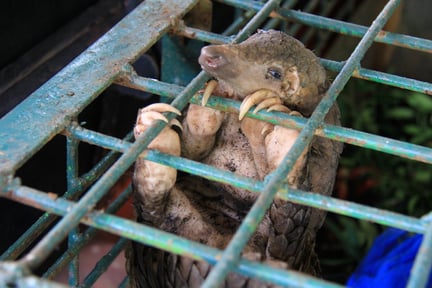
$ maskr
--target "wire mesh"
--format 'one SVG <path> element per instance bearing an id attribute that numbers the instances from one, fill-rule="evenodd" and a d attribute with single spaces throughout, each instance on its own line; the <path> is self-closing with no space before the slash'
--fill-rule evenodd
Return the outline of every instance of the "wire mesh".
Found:
<path id="1" fill-rule="evenodd" d="M 247 11 L 227 29 L 225 34 L 218 34 L 187 26 L 180 20 L 198 1 L 166 1 L 148 0 L 143 3 L 104 36 L 2 119 L 0 123 L 0 196 L 46 211 L 0 258 L 0 283 L 5 286 L 30 287 L 65 287 L 50 280 L 63 267 L 69 263 L 69 286 L 90 287 L 123 249 L 129 239 L 182 255 L 186 254 L 197 260 L 204 260 L 215 266 L 202 287 L 218 287 L 229 272 L 233 271 L 284 286 L 305 287 L 339 287 L 340 285 L 292 271 L 273 268 L 241 258 L 240 253 L 275 196 L 297 203 L 425 235 L 407 287 L 424 287 L 432 264 L 432 228 L 429 217 L 417 218 L 343 200 L 289 188 L 282 182 L 305 147 L 315 135 L 425 163 L 432 164 L 432 149 L 422 146 L 360 131 L 323 124 L 324 117 L 349 79 L 354 77 L 431 95 L 432 84 L 417 80 L 363 68 L 360 63 L 373 41 L 431 53 L 432 41 L 411 36 L 381 31 L 401 1 L 390 0 L 371 25 L 367 27 L 290 9 L 293 1 L 270 1 L 263 3 L 256 1 L 217 1 Z M 210 77 L 202 71 L 185 86 L 138 76 L 131 64 L 169 31 L 173 34 L 214 44 L 240 42 L 270 18 L 266 25 L 275 25 L 274 21 L 290 20 L 319 29 L 357 37 L 361 39 L 349 58 L 343 62 L 321 59 L 323 65 L 337 75 L 324 98 L 309 119 L 300 119 L 281 113 L 261 112 L 247 116 L 290 128 L 301 129 L 300 137 L 282 163 L 265 181 L 257 181 L 190 160 L 165 154 L 157 151 L 147 151 L 145 158 L 211 180 L 226 183 L 258 193 L 259 197 L 224 252 L 111 214 L 126 202 L 131 193 L 130 186 L 103 211 L 93 209 L 165 125 L 160 122 L 132 143 L 131 134 L 121 139 L 82 127 L 76 120 L 81 111 L 99 96 L 101 92 L 113 83 L 165 97 L 174 106 L 181 110 L 189 103 L 200 103 L 201 95 L 197 92 Z M 53 137 L 59 134 L 67 138 L 67 190 L 61 197 L 23 185 L 14 173 Z M 112 248 L 111 252 L 101 259 L 83 282 L 79 282 L 77 253 L 94 235 L 99 229 L 122 237 Z M 111 151 L 89 171 L 80 175 L 78 167 L 78 146 L 82 141 Z M 31 272 L 39 267 L 66 237 L 69 247 L 39 279 Z M 240 104 L 233 100 L 212 96 L 207 105 L 215 109 L 230 112 L 238 112 Z M 83 231 L 78 230 L 79 222 L 90 227 Z M 226 36 L 239 27 L 240 31 L 233 36 Z M 126 278 L 120 286 L 127 286 Z M 168 115 L 169 120 L 176 115 Z"/>

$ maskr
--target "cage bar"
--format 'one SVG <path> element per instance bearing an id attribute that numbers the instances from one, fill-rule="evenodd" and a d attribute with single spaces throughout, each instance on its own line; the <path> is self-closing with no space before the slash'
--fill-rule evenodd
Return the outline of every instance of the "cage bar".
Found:
<path id="1" fill-rule="evenodd" d="M 146 0 L 65 68 L 0 120 L 0 196 L 47 212 L 0 257 L 0 285 L 15 285 L 19 287 L 70 287 L 44 279 L 52 279 L 63 266 L 70 264 L 69 286 L 91 287 L 130 239 L 180 255 L 188 255 L 194 259 L 206 261 L 214 266 L 203 287 L 216 287 L 223 282 L 227 273 L 234 271 L 249 277 L 255 277 L 281 286 L 300 287 L 343 287 L 338 284 L 308 276 L 294 271 L 271 268 L 264 264 L 242 259 L 240 253 L 274 198 L 279 197 L 300 204 L 425 235 L 412 271 L 408 287 L 425 287 L 432 262 L 430 217 L 417 218 L 330 197 L 290 188 L 281 182 L 305 147 L 315 135 L 425 163 L 432 164 L 432 149 L 414 144 L 337 126 L 323 124 L 324 117 L 349 79 L 354 77 L 431 95 L 432 83 L 362 68 L 359 63 L 373 41 L 432 54 L 432 40 L 382 31 L 384 25 L 401 1 L 390 0 L 372 24 L 368 27 L 290 9 L 294 2 L 268 1 L 264 3 L 256 1 L 221 0 L 217 1 L 246 11 L 222 35 L 186 26 L 181 19 L 198 1 Z M 164 123 L 157 124 L 131 143 L 132 134 L 120 139 L 81 127 L 76 120 L 81 111 L 99 96 L 101 92 L 113 83 L 169 98 L 173 106 L 181 110 L 189 103 L 200 103 L 201 97 L 197 92 L 210 77 L 202 71 L 186 87 L 139 76 L 130 65 L 168 32 L 173 34 L 214 44 L 240 42 L 271 17 L 269 25 L 274 25 L 275 21 L 290 20 L 316 28 L 360 38 L 360 42 L 347 61 L 342 62 L 320 59 L 326 68 L 338 73 L 325 97 L 308 120 L 276 112 L 260 112 L 246 116 L 302 131 L 300 137 L 282 163 L 265 181 L 257 181 L 190 160 L 165 154 L 157 151 L 148 151 L 141 155 L 151 141 L 164 127 Z M 117 210 L 131 195 L 130 186 L 104 211 L 95 210 L 95 205 L 140 155 L 149 160 L 215 181 L 226 183 L 258 193 L 258 199 L 244 220 L 228 247 L 222 251 L 110 214 Z M 58 133 L 67 138 L 67 191 L 60 197 L 21 184 L 15 173 L 25 163 Z M 83 282 L 79 284 L 77 255 L 79 251 L 100 229 L 122 237 L 107 255 L 102 258 Z M 108 154 L 86 174 L 78 175 L 78 145 L 81 141 L 110 150 Z M 66 236 L 70 246 L 40 278 L 31 274 Z M 238 112 L 238 101 L 212 96 L 207 104 L 211 108 L 231 112 Z M 32 244 L 37 244 L 23 258 L 15 260 Z M 60 220 L 50 231 L 45 231 L 59 216 Z M 85 231 L 78 231 L 79 223 L 89 226 Z M 35 239 L 44 233 L 44 238 L 36 243 Z M 128 285 L 126 277 L 119 287 Z M 168 114 L 166 118 L 171 119 L 176 115 Z M 239 29 L 239 33 L 228 36 Z"/>

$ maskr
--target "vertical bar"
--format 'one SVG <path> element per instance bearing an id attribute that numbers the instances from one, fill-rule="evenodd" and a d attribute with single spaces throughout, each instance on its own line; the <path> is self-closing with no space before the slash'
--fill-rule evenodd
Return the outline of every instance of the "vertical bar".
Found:
<path id="1" fill-rule="evenodd" d="M 119 288 L 125 288 L 130 287 L 129 282 L 129 278 L 130 277 L 126 276 L 119 285 Z"/>
<path id="2" fill-rule="evenodd" d="M 284 21 L 283 20 L 282 18 L 273 18 L 269 20 L 268 20 L 265 26 L 264 25 L 264 30 L 275 29 L 275 27 L 279 25 L 282 21 L 283 21 L 283 26 L 281 29 L 282 31 L 286 31 L 286 29 L 283 29 L 285 25 L 286 27 L 286 21 Z M 286 0 L 281 4 L 281 8 L 286 9 L 291 9 L 297 2 L 297 0 Z"/>
<path id="3" fill-rule="evenodd" d="M 52 278 L 59 273 L 60 270 L 64 267 L 66 262 L 69 262 L 71 258 L 71 254 L 79 253 L 80 250 L 94 238 L 98 231 L 95 227 L 91 227 L 84 231 L 81 235 L 80 240 L 76 241 L 74 246 L 70 246 L 67 251 L 65 251 L 63 255 L 59 257 L 56 261 L 41 277 L 48 278 Z M 110 214 L 116 212 L 125 203 L 132 193 L 132 188 L 130 184 L 106 209 L 104 212 Z"/>
<path id="4" fill-rule="evenodd" d="M 202 287 L 207 288 L 221 286 L 227 274 L 237 265 L 244 247 L 262 220 L 266 211 L 273 201 L 273 199 L 284 179 L 289 172 L 306 145 L 311 141 L 315 130 L 322 124 L 324 118 L 336 99 L 339 93 L 348 81 L 378 33 L 399 4 L 401 0 L 390 0 L 372 24 L 351 55 L 322 100 L 308 121 L 306 126 L 301 132 L 290 151 L 281 162 L 287 164 L 277 168 L 270 176 L 262 194 L 260 195 L 243 221 L 218 262 L 208 276 Z"/>
<path id="5" fill-rule="evenodd" d="M 52 89 L 60 93 L 66 88 L 58 83 L 64 83 L 64 74 L 72 73 L 74 81 L 66 82 L 74 87 L 74 96 L 80 96 L 84 98 L 84 102 L 77 102 L 78 107 L 73 106 L 70 102 L 56 102 L 55 111 L 47 116 L 54 117 L 58 123 L 56 129 L 50 129 L 39 135 L 46 138 L 65 127 L 63 121 L 67 112 L 70 117 L 81 111 L 79 108 L 92 100 L 90 96 L 95 97 L 117 77 L 122 66 L 132 61 L 157 41 L 158 38 L 170 28 L 174 20 L 182 16 L 196 4 L 196 0 L 172 1 L 146 0 L 73 62 L 54 77 L 37 91 L 42 94 L 47 89 Z M 161 123 L 137 140 L 131 147 L 95 184 L 71 211 L 51 230 L 35 246 L 19 263 L 33 269 L 40 265 L 53 250 L 94 206 L 129 167 L 147 146 L 154 137 L 163 129 L 164 125 Z M 35 145 L 27 145 L 26 149 L 18 151 L 13 150 L 14 155 L 20 157 L 11 157 L 4 160 L 11 169 L 33 155 L 26 150 L 43 145 L 43 141 L 37 143 L 30 141 Z M 184 101 L 185 105 L 188 101 L 199 88 L 191 91 L 192 85 L 186 90 L 189 94 L 176 98 L 177 102 Z M 23 132 L 28 124 L 26 124 L 18 130 L 9 130 L 20 135 L 32 134 Z M 38 122 L 43 121 L 44 125 L 54 123 L 45 117 L 39 117 Z M 18 117 L 19 111 L 15 109 L 13 113 L 9 113 L 11 123 L 14 117 Z M 2 145 L 0 136 L 0 147 L 9 147 L 9 142 Z M 22 121 L 34 123 L 26 118 L 22 117 Z M 132 33 L 140 27 L 141 33 Z M 159 9 L 165 13 L 153 13 Z M 63 105 L 67 105 L 69 109 L 63 110 Z M 117 69 L 112 69 L 115 62 Z M 50 101 L 44 106 L 49 106 Z M 102 57 L 107 54 L 110 57 Z M 30 99 L 27 104 L 31 104 Z M 74 111 L 70 111 L 72 107 Z"/>
<path id="6" fill-rule="evenodd" d="M 55 220 L 57 216 L 45 212 L 32 226 L 28 229 L 10 246 L 8 248 L 0 257 L 0 261 L 13 260 L 17 259 L 25 249 L 29 247 L 37 237 L 41 235 L 48 226 Z"/>
<path id="7" fill-rule="evenodd" d="M 107 270 L 110 265 L 120 253 L 124 249 L 128 243 L 128 239 L 124 238 L 120 238 L 120 240 L 113 246 L 111 250 L 98 261 L 94 268 L 87 276 L 79 287 L 82 288 L 88 287 L 92 287 L 93 285 L 103 273 Z"/>
<path id="8" fill-rule="evenodd" d="M 0 261 L 9 260 L 14 260 L 18 258 L 24 250 L 28 248 L 38 236 L 39 236 L 59 217 L 56 215 L 46 212 L 28 229 L 0 256 Z M 81 176 L 72 188 L 67 190 L 62 197 L 66 199 L 75 199 L 90 185 L 105 171 L 106 171 L 111 164 L 118 158 L 118 152 L 111 151 L 103 158 L 89 171 Z M 129 141 L 132 139 L 133 133 L 131 132 L 122 140 Z"/>
<path id="9" fill-rule="evenodd" d="M 66 166 L 67 186 L 67 190 L 72 190 L 78 178 L 78 149 L 79 141 L 71 137 L 67 137 L 66 146 Z M 79 253 L 76 253 L 69 263 L 68 276 L 68 282 L 70 286 L 77 286 L 79 283 Z M 79 225 L 72 230 L 68 236 L 68 247 L 73 247 L 79 239 Z"/>
<path id="10" fill-rule="evenodd" d="M 430 222 L 425 233 L 421 244 L 416 257 L 411 271 L 409 280 L 408 281 L 407 288 L 417 288 L 426 287 L 428 280 L 432 270 L 432 222 Z"/>
<path id="11" fill-rule="evenodd" d="M 240 41 L 245 40 L 250 34 L 254 33 L 261 23 L 267 19 L 269 14 L 279 6 L 281 0 L 269 0 L 262 8 L 248 23 L 237 35 L 234 42 L 237 43 Z"/>

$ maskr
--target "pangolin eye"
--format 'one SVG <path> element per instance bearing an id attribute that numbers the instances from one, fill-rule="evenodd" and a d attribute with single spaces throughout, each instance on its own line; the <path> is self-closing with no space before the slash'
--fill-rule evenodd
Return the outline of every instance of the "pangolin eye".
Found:
<path id="1" fill-rule="evenodd" d="M 281 80 L 282 78 L 282 73 L 280 69 L 273 67 L 269 68 L 268 69 L 266 75 L 266 79 L 270 79 L 270 78 L 278 80 Z"/>

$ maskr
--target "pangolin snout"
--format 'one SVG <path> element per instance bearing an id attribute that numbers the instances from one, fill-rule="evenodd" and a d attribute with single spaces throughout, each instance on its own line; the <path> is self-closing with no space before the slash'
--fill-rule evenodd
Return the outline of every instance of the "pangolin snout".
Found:
<path id="1" fill-rule="evenodd" d="M 227 59 L 226 58 L 217 47 L 213 46 L 206 46 L 201 49 L 201 53 L 199 59 L 198 58 L 199 63 L 204 70 L 208 72 L 214 71 L 223 66 L 227 63 Z"/>

